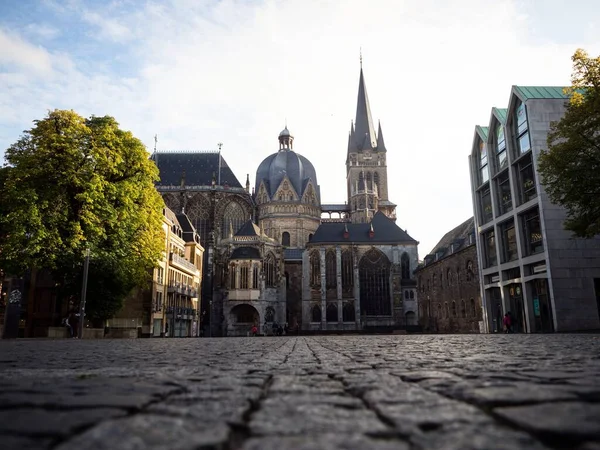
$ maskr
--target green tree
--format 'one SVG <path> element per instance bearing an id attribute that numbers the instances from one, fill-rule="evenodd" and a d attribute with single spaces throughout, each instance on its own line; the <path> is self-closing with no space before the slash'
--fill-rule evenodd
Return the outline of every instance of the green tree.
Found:
<path id="1" fill-rule="evenodd" d="M 84 118 L 72 111 L 55 110 L 39 121 L 5 152 L 6 165 L 0 178 L 0 195 L 2 214 L 0 218 L 0 266 L 10 273 L 18 274 L 29 268 L 51 270 L 62 290 L 62 294 L 79 296 L 84 253 L 88 247 L 93 255 L 90 267 L 87 312 L 92 318 L 103 319 L 111 317 L 120 307 L 128 291 L 147 282 L 152 268 L 159 259 L 163 248 L 162 215 L 163 201 L 153 185 L 158 178 L 158 169 L 149 159 L 144 145 L 128 131 L 121 130 L 114 118 L 108 116 Z"/>
<path id="2" fill-rule="evenodd" d="M 592 58 L 583 50 L 578 49 L 572 57 L 573 65 L 572 86 L 565 90 L 570 97 L 565 114 L 561 120 L 552 124 L 548 137 L 548 151 L 542 153 L 539 160 L 539 171 L 546 191 L 553 202 L 563 206 L 568 212 L 564 227 L 580 237 L 591 237 L 600 233 L 600 57 Z"/>

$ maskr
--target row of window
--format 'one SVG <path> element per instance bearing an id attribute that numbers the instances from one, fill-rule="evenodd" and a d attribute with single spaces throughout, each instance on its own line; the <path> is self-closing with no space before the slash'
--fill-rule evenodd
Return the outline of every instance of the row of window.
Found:
<path id="1" fill-rule="evenodd" d="M 421 292 L 425 292 L 445 286 L 449 287 L 460 284 L 462 281 L 462 271 L 460 267 L 456 267 L 455 269 L 447 268 L 446 275 L 446 284 L 444 284 L 444 272 L 439 272 L 439 287 L 438 284 L 438 274 L 433 274 L 425 283 L 422 276 L 419 276 L 418 283 Z M 476 276 L 474 269 L 473 263 L 470 259 L 465 265 L 464 274 L 466 282 L 476 281 Z"/>
<path id="2" fill-rule="evenodd" d="M 498 225 L 497 231 L 493 228 L 482 235 L 484 260 L 486 268 L 498 265 L 497 245 L 497 232 L 500 237 L 500 262 L 505 263 L 519 259 L 517 240 L 518 233 L 515 228 L 514 220 L 511 219 Z M 522 249 L 523 257 L 540 253 L 544 250 L 539 211 L 536 207 L 518 216 L 522 229 Z"/>
<path id="3" fill-rule="evenodd" d="M 353 303 L 345 303 L 342 308 L 342 322 L 355 322 L 355 311 Z M 326 322 L 338 322 L 338 309 L 337 304 L 333 303 L 329 303 L 326 308 Z M 314 305 L 311 310 L 311 322 L 321 322 L 322 318 L 322 313 L 320 305 Z"/>

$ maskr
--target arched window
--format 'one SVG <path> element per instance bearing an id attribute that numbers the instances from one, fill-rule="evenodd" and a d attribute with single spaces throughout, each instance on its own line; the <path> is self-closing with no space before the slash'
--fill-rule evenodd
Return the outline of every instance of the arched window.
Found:
<path id="1" fill-rule="evenodd" d="M 318 251 L 313 251 L 310 255 L 310 275 L 311 287 L 316 288 L 321 286 L 320 263 L 320 256 Z"/>
<path id="2" fill-rule="evenodd" d="M 269 254 L 266 259 L 264 264 L 265 280 L 267 287 L 275 287 L 276 282 L 275 278 L 275 259 L 273 255 Z"/>
<path id="3" fill-rule="evenodd" d="M 265 313 L 265 322 L 270 323 L 274 321 L 275 313 L 275 311 L 273 307 L 267 307 Z"/>
<path id="4" fill-rule="evenodd" d="M 353 285 L 353 276 L 354 270 L 353 265 L 352 254 L 350 250 L 346 250 L 342 252 L 341 260 L 342 280 L 342 287 L 343 291 L 348 292 L 352 291 Z"/>
<path id="5" fill-rule="evenodd" d="M 408 311 L 405 315 L 406 319 L 406 325 L 412 326 L 417 325 L 416 314 L 413 312 L 412 311 Z"/>
<path id="6" fill-rule="evenodd" d="M 342 314 L 343 312 L 343 321 L 346 322 L 354 322 L 355 320 L 355 311 L 354 304 L 350 303 L 345 303 L 343 307 Z"/>
<path id="7" fill-rule="evenodd" d="M 449 307 L 448 302 L 445 302 L 445 318 L 449 318 L 450 314 L 450 310 Z"/>
<path id="8" fill-rule="evenodd" d="M 326 312 L 326 321 L 329 322 L 337 322 L 338 320 L 338 309 L 336 304 L 334 303 L 330 303 L 327 305 Z"/>
<path id="9" fill-rule="evenodd" d="M 290 233 L 286 231 L 282 233 L 282 245 L 285 247 L 289 247 L 290 245 Z"/>
<path id="10" fill-rule="evenodd" d="M 336 275 L 336 257 L 334 251 L 329 250 L 326 254 L 325 262 L 326 262 L 326 289 L 332 289 L 336 288 L 337 284 Z"/>
<path id="11" fill-rule="evenodd" d="M 361 259 L 359 265 L 359 278 L 361 307 L 367 315 L 391 315 L 391 306 L 390 287 L 389 283 L 390 277 L 390 263 L 387 257 L 381 251 L 374 249 L 370 249 Z"/>
<path id="12" fill-rule="evenodd" d="M 469 260 L 467 263 L 466 268 L 466 278 L 467 282 L 470 282 L 474 280 L 474 274 L 473 265 L 472 261 Z"/>
<path id="13" fill-rule="evenodd" d="M 233 263 L 232 265 L 231 263 L 229 272 L 230 284 L 230 289 L 237 289 L 237 274 L 236 267 Z"/>
<path id="14" fill-rule="evenodd" d="M 454 301 L 452 301 L 452 317 L 456 317 L 457 315 L 457 311 L 456 302 Z"/>
<path id="15" fill-rule="evenodd" d="M 410 299 L 413 300 L 415 296 L 414 292 L 412 289 L 410 292 Z"/>
<path id="16" fill-rule="evenodd" d="M 473 318 L 477 318 L 477 313 L 475 301 L 472 297 L 470 300 L 471 312 L 471 314 Z"/>
<path id="17" fill-rule="evenodd" d="M 372 190 L 373 189 L 372 174 L 369 172 L 367 172 L 366 175 L 366 187 L 368 190 Z"/>
<path id="18" fill-rule="evenodd" d="M 374 180 L 374 184 L 376 188 L 379 195 L 381 196 L 381 194 L 379 191 L 380 187 L 379 182 L 379 176 L 378 172 L 375 172 L 373 176 Z"/>
<path id="19" fill-rule="evenodd" d="M 402 254 L 401 259 L 401 273 L 402 279 L 406 280 L 411 278 L 410 273 L 410 260 L 408 255 L 406 252 Z"/>
<path id="20" fill-rule="evenodd" d="M 260 285 L 259 270 L 258 266 L 255 265 L 253 268 L 253 289 L 260 289 Z"/>
<path id="21" fill-rule="evenodd" d="M 240 267 L 240 289 L 248 289 L 249 287 L 249 267 L 246 265 L 244 265 Z"/>
<path id="22" fill-rule="evenodd" d="M 461 316 L 462 318 L 466 318 L 466 305 L 464 300 L 461 300 Z"/>
<path id="23" fill-rule="evenodd" d="M 447 283 L 449 287 L 452 286 L 452 273 L 451 269 L 448 269 L 447 274 Z"/>
<path id="24" fill-rule="evenodd" d="M 314 305 L 312 308 L 311 313 L 311 321 L 314 322 L 321 322 L 321 317 L 322 317 L 321 313 L 321 309 L 318 305 Z"/>
<path id="25" fill-rule="evenodd" d="M 404 293 L 404 297 L 407 301 L 409 298 L 409 294 L 408 290 L 405 290 Z"/>
<path id="26" fill-rule="evenodd" d="M 245 211 L 239 203 L 235 201 L 231 201 L 225 208 L 223 215 L 221 235 L 224 239 L 225 238 L 229 237 L 230 232 L 234 234 L 240 229 L 242 225 L 246 222 L 247 218 Z"/>

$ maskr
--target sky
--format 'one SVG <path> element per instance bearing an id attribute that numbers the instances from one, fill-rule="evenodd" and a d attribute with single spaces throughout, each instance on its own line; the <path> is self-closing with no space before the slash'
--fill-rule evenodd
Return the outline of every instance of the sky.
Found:
<path id="1" fill-rule="evenodd" d="M 373 120 L 380 121 L 387 147 L 389 199 L 397 204 L 397 223 L 419 242 L 419 257 L 424 258 L 444 234 L 473 215 L 468 163 L 476 125 L 489 125 L 491 107 L 506 107 L 512 85 L 569 85 L 572 66 L 570 58 L 578 47 L 597 57 L 600 52 L 600 11 L 595 0 L 273 0 L 0 0 L 0 154 L 52 109 L 72 109 L 84 116 L 112 115 L 152 151 L 156 134 L 158 150 L 214 150 L 222 143 L 222 154 L 242 184 L 249 173 L 252 187 L 259 162 L 279 149 L 277 136 L 286 124 L 295 137 L 294 149 L 315 165 L 323 203 L 343 203 L 346 199 L 345 162 L 350 122 L 355 117 L 361 54 Z"/>

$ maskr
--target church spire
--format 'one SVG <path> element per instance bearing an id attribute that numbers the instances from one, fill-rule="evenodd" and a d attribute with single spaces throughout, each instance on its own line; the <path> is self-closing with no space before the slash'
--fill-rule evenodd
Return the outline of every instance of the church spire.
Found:
<path id="1" fill-rule="evenodd" d="M 382 131 L 380 120 L 378 125 L 377 140 L 377 151 L 381 152 L 385 152 L 387 151 L 385 147 Z"/>
<path id="2" fill-rule="evenodd" d="M 376 147 L 376 138 L 369 104 L 361 62 L 359 86 L 355 126 L 355 133 L 356 139 L 355 141 L 359 151 L 366 149 L 372 149 Z"/>

